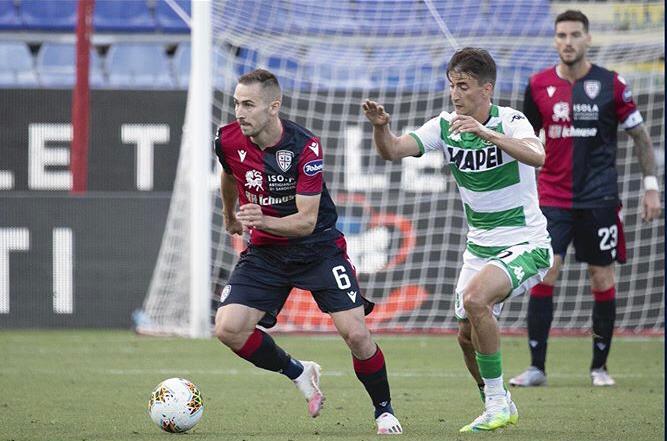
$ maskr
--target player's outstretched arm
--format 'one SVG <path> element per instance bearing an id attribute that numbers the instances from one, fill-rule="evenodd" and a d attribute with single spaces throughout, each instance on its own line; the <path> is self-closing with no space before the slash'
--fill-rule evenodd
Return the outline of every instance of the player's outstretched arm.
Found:
<path id="1" fill-rule="evenodd" d="M 245 204 L 240 207 L 237 217 L 242 224 L 244 228 L 255 228 L 275 235 L 289 237 L 301 237 L 309 235 L 313 232 L 316 224 L 319 210 L 320 194 L 314 195 L 302 195 L 296 194 L 296 200 L 297 212 L 288 216 L 282 217 L 267 216 L 263 214 L 260 206 L 256 204 Z"/>
<path id="2" fill-rule="evenodd" d="M 409 156 L 414 156 L 420 153 L 419 147 L 415 139 L 409 135 L 405 135 L 398 137 L 393 134 L 389 128 L 390 114 L 386 113 L 383 106 L 372 100 L 366 100 L 362 105 L 362 109 L 365 115 L 373 126 L 373 137 L 376 148 L 380 156 L 386 160 L 394 160 Z"/>
<path id="3" fill-rule="evenodd" d="M 223 171 L 221 174 L 221 194 L 223 206 L 223 218 L 226 231 L 230 234 L 237 234 L 241 235 L 243 232 L 243 227 L 236 217 L 235 211 L 238 195 L 235 180 L 233 176 Z"/>
<path id="4" fill-rule="evenodd" d="M 642 199 L 642 219 L 646 221 L 650 221 L 658 217 L 661 212 L 661 204 L 658 183 L 656 176 L 655 156 L 649 134 L 644 124 L 639 125 L 626 131 L 633 139 L 635 149 L 635 153 L 639 161 L 640 168 L 644 177 L 644 186 L 645 192 Z"/>

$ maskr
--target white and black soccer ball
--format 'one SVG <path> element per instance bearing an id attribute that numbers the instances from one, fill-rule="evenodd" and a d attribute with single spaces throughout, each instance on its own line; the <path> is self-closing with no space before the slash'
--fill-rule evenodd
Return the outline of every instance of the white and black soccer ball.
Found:
<path id="1" fill-rule="evenodd" d="M 204 408 L 202 396 L 199 390 L 191 381 L 181 378 L 170 378 L 161 382 L 154 390 L 149 401 L 149 414 L 152 420 L 163 430 L 167 432 L 176 433 L 184 432 L 194 427 L 202 417 Z"/>

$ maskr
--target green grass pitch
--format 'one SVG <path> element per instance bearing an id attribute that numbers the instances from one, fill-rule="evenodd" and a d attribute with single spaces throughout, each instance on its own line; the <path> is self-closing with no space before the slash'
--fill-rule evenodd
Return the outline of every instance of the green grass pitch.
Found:
<path id="1" fill-rule="evenodd" d="M 1 331 L 0 336 L 0 441 L 82 441 L 105 440 L 132 441 L 278 440 L 283 441 L 318 440 L 376 440 L 370 402 L 352 370 L 350 356 L 342 340 L 333 336 L 276 336 L 277 342 L 298 358 L 316 360 L 323 366 L 322 388 L 327 400 L 320 418 L 308 418 L 304 400 L 285 377 L 256 369 L 213 340 L 188 340 L 140 337 L 124 331 Z M 609 388 L 592 388 L 588 375 L 590 338 L 551 338 L 548 361 L 549 387 L 511 390 L 520 412 L 519 425 L 490 434 L 459 434 L 457 430 L 477 417 L 483 408 L 474 383 L 467 374 L 454 336 L 400 336 L 382 335 L 377 337 L 387 360 L 395 409 L 405 429 L 403 440 L 449 440 L 498 439 L 534 441 L 641 441 L 664 440 L 664 338 L 615 338 L 608 367 L 619 384 Z M 148 418 L 147 404 L 151 391 L 162 379 L 175 376 L 187 377 L 197 384 L 203 393 L 205 408 L 203 419 L 191 432 L 180 436 L 161 432 Z M 503 337 L 502 347 L 506 380 L 528 365 L 528 353 L 525 337 Z"/>

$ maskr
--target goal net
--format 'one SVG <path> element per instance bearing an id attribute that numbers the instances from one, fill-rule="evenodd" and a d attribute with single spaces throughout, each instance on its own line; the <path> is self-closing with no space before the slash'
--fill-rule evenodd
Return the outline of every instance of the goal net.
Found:
<path id="1" fill-rule="evenodd" d="M 383 104 L 392 115 L 392 129 L 399 133 L 415 128 L 450 106 L 445 74 L 446 64 L 457 47 L 478 46 L 489 50 L 499 66 L 494 102 L 521 109 L 524 89 L 529 75 L 558 62 L 553 43 L 553 20 L 558 13 L 570 8 L 581 9 L 590 17 L 593 46 L 588 54 L 596 64 L 619 71 L 630 85 L 650 132 L 659 159 L 664 157 L 664 3 L 555 3 L 544 0 L 444 1 L 373 0 L 250 0 L 214 2 L 212 9 L 214 98 L 212 113 L 214 126 L 234 121 L 232 94 L 238 75 L 262 66 L 277 74 L 284 93 L 282 115 L 310 129 L 321 138 L 325 156 L 325 179 L 339 210 L 338 228 L 346 234 L 351 261 L 355 263 L 364 295 L 378 304 L 368 320 L 375 331 L 439 332 L 456 328 L 453 293 L 465 244 L 466 226 L 457 190 L 442 156 L 431 152 L 424 158 L 407 158 L 399 162 L 385 162 L 376 155 L 372 142 L 372 131 L 359 106 L 367 96 Z M 641 223 L 641 173 L 628 136 L 620 134 L 617 159 L 629 262 L 617 268 L 617 327 L 649 333 L 664 330 L 664 222 Z M 144 306 L 145 318 L 139 331 L 187 334 L 190 304 L 188 254 L 197 251 L 199 244 L 188 244 L 188 156 L 192 151 L 183 149 L 161 252 Z M 555 295 L 554 329 L 589 330 L 592 302 L 586 268 L 568 255 Z M 212 172 L 210 197 L 212 201 L 211 259 L 210 321 L 215 311 L 216 301 L 244 245 L 226 234 L 222 225 L 217 168 Z M 308 292 L 293 290 L 275 329 L 282 331 L 333 331 L 329 317 L 320 312 Z M 528 298 L 524 296 L 507 302 L 499 324 L 506 330 L 525 328 Z M 664 168 L 660 160 L 659 179 L 663 182 Z"/>

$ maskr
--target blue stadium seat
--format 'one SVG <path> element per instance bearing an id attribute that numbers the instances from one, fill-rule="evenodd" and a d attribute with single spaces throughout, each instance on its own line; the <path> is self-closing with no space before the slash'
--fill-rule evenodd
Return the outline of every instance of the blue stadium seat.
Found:
<path id="1" fill-rule="evenodd" d="M 94 27 L 95 31 L 108 32 L 151 32 L 156 30 L 156 23 L 146 1 L 128 0 L 96 0 L 95 4 L 94 19 Z"/>
<path id="2" fill-rule="evenodd" d="M 370 77 L 364 58 L 364 54 L 357 46 L 331 45 L 311 46 L 304 58 L 304 77 L 312 82 L 315 87 L 321 89 L 345 89 L 350 88 L 367 89 L 372 86 Z"/>
<path id="3" fill-rule="evenodd" d="M 31 30 L 35 29 L 51 31 L 70 31 L 75 28 L 77 12 L 77 0 L 21 0 L 21 14 L 23 27 Z"/>
<path id="4" fill-rule="evenodd" d="M 174 70 L 176 77 L 176 82 L 179 88 L 188 89 L 189 84 L 191 57 L 191 47 L 190 43 L 180 43 L 174 55 L 173 61 L 174 65 Z"/>
<path id="5" fill-rule="evenodd" d="M 0 29 L 5 30 L 14 30 L 19 28 L 22 26 L 17 7 L 15 5 L 14 0 L 0 0 Z"/>
<path id="6" fill-rule="evenodd" d="M 40 85 L 45 87 L 68 88 L 72 87 L 75 83 L 76 77 L 76 68 L 75 45 L 64 43 L 44 43 L 37 57 L 37 71 Z M 89 71 L 89 79 L 91 87 L 101 87 L 105 84 L 101 60 L 95 49 L 91 49 Z"/>
<path id="7" fill-rule="evenodd" d="M 174 82 L 171 76 L 171 67 L 163 46 L 159 44 L 141 43 L 117 43 L 111 47 L 107 56 L 107 68 L 109 76 L 109 86 L 120 88 L 143 88 L 147 89 L 174 88 Z"/>
<path id="8" fill-rule="evenodd" d="M 26 44 L 22 42 L 0 42 L 0 60 L 4 60 L 0 64 L 0 87 L 29 87 L 37 85 L 37 77 L 34 69 L 33 58 Z"/>
<path id="9" fill-rule="evenodd" d="M 547 0 L 495 0 L 489 3 L 489 18 L 488 27 L 492 34 L 500 35 L 523 36 L 551 36 L 553 33 L 553 18 L 551 14 L 550 2 Z"/>
<path id="10" fill-rule="evenodd" d="M 163 32 L 176 33 L 189 33 L 190 29 L 186 22 L 177 14 L 165 0 L 157 0 L 155 12 L 156 16 L 155 17 L 157 23 L 158 29 Z M 191 16 L 191 0 L 175 0 L 176 4 L 189 16 Z"/>

